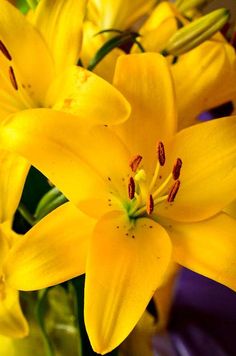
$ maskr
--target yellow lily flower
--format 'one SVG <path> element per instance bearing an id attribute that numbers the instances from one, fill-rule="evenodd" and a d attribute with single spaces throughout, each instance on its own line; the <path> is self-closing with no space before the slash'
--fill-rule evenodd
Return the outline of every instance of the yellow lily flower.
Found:
<path id="1" fill-rule="evenodd" d="M 20 199 L 23 187 L 21 180 L 21 176 L 26 176 L 29 164 L 24 159 L 6 151 L 0 151 L 0 163 L 1 167 L 0 176 L 1 204 L 0 215 L 0 334 L 13 338 L 22 338 L 28 334 L 28 325 L 21 310 L 18 291 L 10 286 L 5 280 L 3 274 L 3 264 L 13 244 L 19 237 L 11 230 L 12 220 Z"/>
<path id="2" fill-rule="evenodd" d="M 37 27 L 33 26 L 15 7 L 5 0 L 1 0 L 0 25 L 0 63 L 2 69 L 0 75 L 0 115 L 2 120 L 11 113 L 27 109 L 47 107 L 56 110 L 72 111 L 87 120 L 91 117 L 95 120 L 110 121 L 112 116 L 117 121 L 127 110 L 127 106 L 122 96 L 115 89 L 100 78 L 80 67 L 74 65 L 77 60 L 80 43 L 83 14 L 86 1 L 69 0 L 65 2 L 58 0 L 54 1 L 42 0 L 31 17 Z M 120 111 L 113 113 L 112 104 L 120 106 Z M 105 99 L 111 104 L 104 108 L 101 104 Z M 22 186 L 27 175 L 23 174 L 20 178 Z M 93 97 L 93 105 L 91 105 L 91 97 Z"/>
<path id="3" fill-rule="evenodd" d="M 80 67 L 75 66 L 78 55 L 82 18 L 81 11 L 86 1 L 76 1 L 72 0 L 65 2 L 58 0 L 54 2 L 47 0 L 42 0 L 36 10 L 34 16 L 34 20 L 37 27 L 32 26 L 28 20 L 15 8 L 6 1 L 1 0 L 0 29 L 1 40 L 0 45 L 0 61 L 2 65 L 0 95 L 0 112 L 3 119 L 9 113 L 26 109 L 46 107 L 58 110 L 72 111 L 87 118 L 89 114 L 95 117 L 102 115 L 103 120 L 104 113 L 95 106 L 105 99 L 111 101 L 111 105 L 117 101 L 123 106 L 123 99 L 120 94 L 105 82 L 91 73 L 85 71 Z M 91 95 L 96 99 L 91 109 L 90 103 Z M 70 26 L 65 27 L 68 22 L 70 16 Z M 43 38 L 37 29 L 43 34 L 47 33 Z M 78 21 L 76 32 L 74 24 Z M 86 107 L 88 107 L 88 111 L 85 115 Z"/>
<path id="4" fill-rule="evenodd" d="M 176 262 L 236 290 L 236 244 L 235 235 L 236 221 L 220 211 L 236 198 L 235 184 L 236 176 L 236 117 L 220 119 L 190 127 L 176 134 L 176 111 L 172 81 L 166 61 L 160 54 L 147 54 L 120 56 L 116 69 L 114 83 L 128 99 L 133 107 L 130 118 L 121 125 L 112 128 L 96 125 L 88 131 L 82 119 L 75 120 L 71 114 L 42 110 L 26 111 L 5 121 L 1 131 L 2 146 L 25 157 L 48 177 L 71 201 L 52 212 L 31 229 L 20 243 L 13 247 L 4 266 L 5 278 L 12 287 L 24 290 L 38 289 L 61 282 L 86 272 L 85 291 L 85 324 L 92 345 L 95 351 L 103 354 L 113 349 L 125 339 L 138 321 L 155 291 L 164 284 L 169 265 Z"/>

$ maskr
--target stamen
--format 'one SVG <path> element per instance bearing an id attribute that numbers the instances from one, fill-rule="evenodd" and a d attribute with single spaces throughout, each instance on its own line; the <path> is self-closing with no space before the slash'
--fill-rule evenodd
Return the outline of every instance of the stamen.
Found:
<path id="1" fill-rule="evenodd" d="M 130 177 L 128 187 L 128 195 L 130 199 L 133 199 L 135 195 L 135 183 L 133 177 Z"/>
<path id="2" fill-rule="evenodd" d="M 169 203 L 174 202 L 174 200 L 179 189 L 180 185 L 180 181 L 178 180 L 176 180 L 170 191 L 168 195 L 167 200 Z"/>
<path id="3" fill-rule="evenodd" d="M 165 162 L 165 152 L 164 145 L 161 141 L 160 143 L 159 141 L 157 151 L 158 155 L 158 159 L 161 166 L 164 166 Z"/>
<path id="4" fill-rule="evenodd" d="M 182 165 L 182 160 L 179 158 L 178 157 L 174 165 L 172 173 L 173 175 L 173 179 L 176 180 L 179 178 Z"/>
<path id="5" fill-rule="evenodd" d="M 0 50 L 6 58 L 10 61 L 12 60 L 12 58 L 9 52 L 6 47 L 0 39 Z"/>
<path id="6" fill-rule="evenodd" d="M 147 212 L 149 215 L 152 214 L 152 213 L 154 209 L 154 201 L 152 195 L 150 194 L 147 200 L 146 207 Z"/>
<path id="7" fill-rule="evenodd" d="M 10 66 L 9 69 L 9 77 L 12 85 L 15 90 L 18 90 L 18 86 L 14 72 L 13 68 Z"/>
<path id="8" fill-rule="evenodd" d="M 142 156 L 138 155 L 134 156 L 131 160 L 129 165 L 132 171 L 135 172 L 136 172 L 142 159 Z"/>
<path id="9" fill-rule="evenodd" d="M 173 177 L 172 173 L 170 173 L 168 177 L 165 180 L 155 191 L 154 193 L 153 191 L 153 197 L 155 200 L 158 196 L 167 186 L 172 179 Z"/>

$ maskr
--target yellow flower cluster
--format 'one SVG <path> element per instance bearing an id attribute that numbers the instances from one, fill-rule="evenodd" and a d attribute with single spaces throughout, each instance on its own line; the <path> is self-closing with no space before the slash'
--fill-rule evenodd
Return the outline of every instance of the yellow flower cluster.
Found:
<path id="1" fill-rule="evenodd" d="M 236 99 L 236 60 L 234 48 L 219 31 L 229 18 L 224 8 L 202 17 L 195 7 L 202 1 L 179 1 L 175 3 L 164 1 L 157 5 L 155 0 L 126 1 L 122 0 L 42 0 L 25 15 L 7 1 L 0 0 L 0 150 L 0 272 L 0 334 L 13 338 L 24 337 L 28 332 L 27 322 L 21 310 L 17 291 L 32 291 L 58 284 L 85 273 L 85 301 L 84 312 L 86 329 L 94 351 L 104 354 L 114 349 L 127 337 L 144 312 L 151 297 L 155 294 L 163 325 L 166 300 L 162 297 L 163 289 L 180 265 L 188 268 L 236 290 L 236 223 L 231 209 L 227 207 L 236 200 L 236 117 L 232 116 L 202 123 L 197 120 L 199 113 Z M 23 236 L 17 235 L 12 229 L 12 221 L 19 202 L 30 165 L 41 171 L 69 200 L 42 219 Z"/>

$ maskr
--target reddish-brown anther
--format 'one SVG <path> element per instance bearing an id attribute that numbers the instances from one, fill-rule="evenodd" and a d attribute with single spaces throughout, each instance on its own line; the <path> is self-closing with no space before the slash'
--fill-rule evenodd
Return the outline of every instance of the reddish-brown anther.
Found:
<path id="1" fill-rule="evenodd" d="M 15 90 L 18 90 L 18 86 L 15 75 L 13 68 L 10 66 L 9 69 L 9 77 L 12 85 Z"/>
<path id="2" fill-rule="evenodd" d="M 0 50 L 6 58 L 10 61 L 12 60 L 12 58 L 8 50 L 1 40 L 0 41 Z"/>
<path id="3" fill-rule="evenodd" d="M 130 177 L 128 187 L 128 195 L 130 199 L 133 199 L 135 194 L 135 183 L 133 177 Z"/>
<path id="4" fill-rule="evenodd" d="M 159 162 L 161 166 L 164 166 L 165 162 L 165 152 L 164 145 L 161 141 L 160 143 L 159 141 L 157 149 L 158 157 Z"/>
<path id="5" fill-rule="evenodd" d="M 142 160 L 142 156 L 138 155 L 134 156 L 131 160 L 129 164 L 130 167 L 133 172 L 136 172 L 138 168 L 140 163 Z"/>
<path id="6" fill-rule="evenodd" d="M 176 180 L 169 193 L 168 196 L 167 200 L 169 203 L 174 202 L 175 198 L 180 186 L 180 181 L 178 180 Z"/>
<path id="7" fill-rule="evenodd" d="M 152 214 L 152 213 L 154 209 L 154 201 L 152 195 L 150 194 L 147 200 L 146 207 L 147 212 L 149 215 Z"/>
<path id="8" fill-rule="evenodd" d="M 181 170 L 182 164 L 182 160 L 179 158 L 177 158 L 173 168 L 172 175 L 173 175 L 173 179 L 176 180 L 179 178 Z"/>

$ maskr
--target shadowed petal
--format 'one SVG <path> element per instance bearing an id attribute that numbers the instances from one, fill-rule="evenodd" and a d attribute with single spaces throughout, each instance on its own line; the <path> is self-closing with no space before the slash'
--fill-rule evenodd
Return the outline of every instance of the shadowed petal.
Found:
<path id="1" fill-rule="evenodd" d="M 170 235 L 173 245 L 173 258 L 180 264 L 196 272 L 225 285 L 234 290 L 236 290 L 236 257 L 235 253 L 236 245 L 235 233 L 236 229 L 236 220 L 222 213 L 213 218 L 202 222 L 185 224 L 174 223 L 172 229 L 169 230 Z"/>
<path id="2" fill-rule="evenodd" d="M 85 322 L 91 343 L 95 351 L 103 354 L 113 349 L 124 340 L 139 320 L 155 290 L 161 283 L 169 262 L 171 251 L 171 245 L 166 231 L 158 224 L 147 218 L 138 219 L 133 226 L 122 213 L 114 212 L 103 217 L 98 223 L 95 229 L 91 243 L 86 270 L 85 295 Z"/>
<path id="3" fill-rule="evenodd" d="M 236 117 L 230 117 L 211 121 L 188 128 L 183 130 L 176 135 L 169 147 L 166 148 L 168 157 L 168 163 L 173 165 L 176 158 L 180 157 L 183 163 L 180 178 L 181 183 L 180 188 L 173 204 L 165 203 L 159 205 L 159 214 L 179 221 L 197 221 L 205 219 L 212 216 L 220 211 L 236 198 L 235 182 L 236 176 Z"/>

